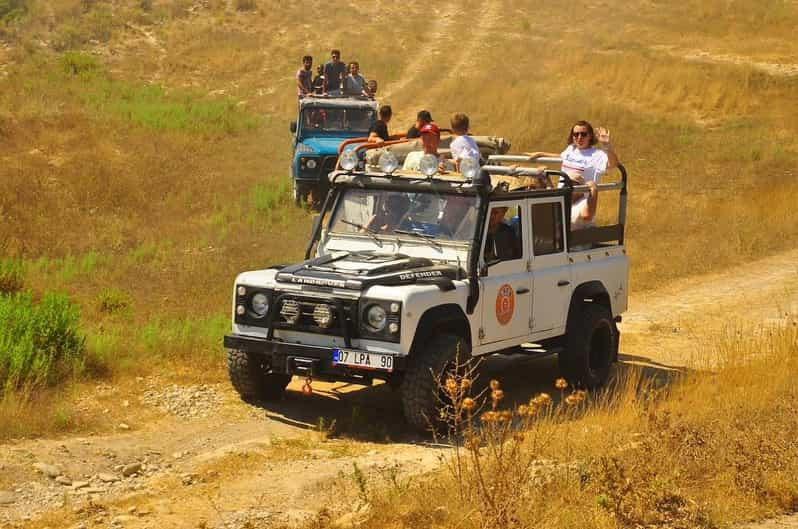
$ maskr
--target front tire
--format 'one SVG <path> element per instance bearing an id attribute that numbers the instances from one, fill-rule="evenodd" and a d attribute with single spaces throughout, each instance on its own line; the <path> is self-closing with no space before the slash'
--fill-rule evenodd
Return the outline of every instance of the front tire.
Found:
<path id="1" fill-rule="evenodd" d="M 401 385 L 403 412 L 408 423 L 414 428 L 420 431 L 427 431 L 431 429 L 439 429 L 442 425 L 439 415 L 442 393 L 437 383 L 445 379 L 445 375 L 458 367 L 463 368 L 471 359 L 470 346 L 464 338 L 449 334 L 442 334 L 433 338 L 416 350 L 412 351 L 408 366 L 403 378 Z"/>
<path id="2" fill-rule="evenodd" d="M 291 379 L 291 375 L 271 373 L 269 364 L 263 356 L 236 350 L 228 350 L 228 373 L 232 384 L 244 401 L 261 400 L 277 400 L 281 398 L 287 386 Z"/>
<path id="3" fill-rule="evenodd" d="M 301 207 L 307 205 L 308 199 L 311 192 L 311 187 L 305 184 L 301 184 L 294 180 L 293 183 L 293 197 L 294 203 L 297 207 Z"/>
<path id="4" fill-rule="evenodd" d="M 617 332 L 609 308 L 603 305 L 592 303 L 586 303 L 581 306 L 569 322 L 565 350 L 558 355 L 560 372 L 573 386 L 593 389 L 603 386 L 608 380 L 613 362 L 616 356 Z"/>

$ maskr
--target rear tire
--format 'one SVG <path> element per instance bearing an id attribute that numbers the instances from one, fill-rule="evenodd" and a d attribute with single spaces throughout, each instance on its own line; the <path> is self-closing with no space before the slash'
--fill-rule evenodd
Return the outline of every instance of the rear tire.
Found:
<path id="1" fill-rule="evenodd" d="M 461 367 L 471 361 L 471 350 L 466 340 L 458 336 L 449 334 L 441 334 L 429 340 L 417 350 L 412 351 L 401 385 L 403 412 L 408 423 L 414 428 L 420 431 L 428 431 L 432 429 L 439 429 L 444 426 L 439 415 L 441 392 L 437 381 L 445 379 L 445 373 L 454 369 L 458 360 Z"/>
<path id="2" fill-rule="evenodd" d="M 236 350 L 228 350 L 228 373 L 232 384 L 244 401 L 261 400 L 277 400 L 281 398 L 287 386 L 291 379 L 291 375 L 271 373 L 269 364 L 263 356 Z"/>
<path id="3" fill-rule="evenodd" d="M 580 307 L 569 322 L 565 350 L 560 353 L 558 357 L 561 374 L 574 386 L 594 389 L 603 386 L 608 380 L 613 362 L 616 358 L 617 332 L 610 310 L 605 305 L 586 303 Z"/>

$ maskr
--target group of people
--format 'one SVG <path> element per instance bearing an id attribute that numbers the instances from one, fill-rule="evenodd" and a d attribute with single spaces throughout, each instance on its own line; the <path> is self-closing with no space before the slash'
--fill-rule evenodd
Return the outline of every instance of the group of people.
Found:
<path id="1" fill-rule="evenodd" d="M 315 78 L 312 73 L 313 57 L 309 55 L 302 57 L 302 65 L 297 72 L 295 77 L 298 97 L 301 98 L 310 95 L 343 95 L 373 97 L 377 91 L 378 85 L 376 80 L 367 81 L 359 71 L 359 65 L 358 61 L 352 61 L 347 64 L 341 60 L 341 51 L 334 48 L 331 52 L 331 59 L 327 63 L 317 66 Z"/>
<path id="2" fill-rule="evenodd" d="M 408 130 L 405 136 L 406 139 L 420 138 L 422 143 L 422 150 L 409 152 L 404 161 L 403 170 L 418 170 L 421 158 L 426 154 L 438 155 L 438 148 L 440 141 L 440 128 L 432 119 L 430 112 L 426 110 L 420 110 L 417 115 L 416 121 Z M 452 170 L 459 171 L 461 161 L 466 158 L 470 158 L 476 163 L 480 163 L 480 152 L 476 141 L 469 135 L 470 121 L 468 115 L 461 113 L 456 113 L 451 116 L 450 122 L 453 139 L 450 145 Z M 372 143 L 382 143 L 389 140 L 388 124 L 392 118 L 392 109 L 388 104 L 380 108 L 379 119 L 375 121 L 369 131 L 368 141 Z"/>

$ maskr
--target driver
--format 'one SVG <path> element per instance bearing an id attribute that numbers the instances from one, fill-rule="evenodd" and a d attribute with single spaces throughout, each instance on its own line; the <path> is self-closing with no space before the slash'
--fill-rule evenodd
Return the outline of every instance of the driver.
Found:
<path id="1" fill-rule="evenodd" d="M 376 233 L 382 233 L 391 232 L 399 226 L 410 206 L 410 202 L 405 194 L 401 193 L 392 193 L 381 198 L 377 206 L 375 213 L 366 225 L 366 230 Z"/>
<path id="2" fill-rule="evenodd" d="M 465 222 L 467 217 L 474 217 L 475 213 L 471 207 L 471 201 L 467 196 L 452 195 L 447 198 L 441 218 L 439 222 L 439 234 L 450 237 L 461 239 L 468 234 L 459 233 L 467 226 L 473 226 L 473 222 L 471 223 Z"/>

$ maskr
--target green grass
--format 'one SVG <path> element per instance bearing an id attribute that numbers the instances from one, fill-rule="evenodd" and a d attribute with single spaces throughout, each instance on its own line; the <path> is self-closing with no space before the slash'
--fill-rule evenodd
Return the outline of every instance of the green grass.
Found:
<path id="1" fill-rule="evenodd" d="M 7 24 L 22 16 L 27 13 L 28 9 L 27 0 L 0 0 L 0 22 Z"/>
<path id="2" fill-rule="evenodd" d="M 33 387 L 56 384 L 81 367 L 85 349 L 85 339 L 79 330 L 80 309 L 63 294 L 46 293 L 38 304 L 34 302 L 32 293 L 18 293 L 7 296 L 0 296 L 0 385 L 10 388 L 17 387 Z"/>
<path id="3" fill-rule="evenodd" d="M 23 288 L 25 280 L 25 263 L 21 260 L 5 258 L 0 258 L 0 294 L 6 294 L 18 292 Z"/>

